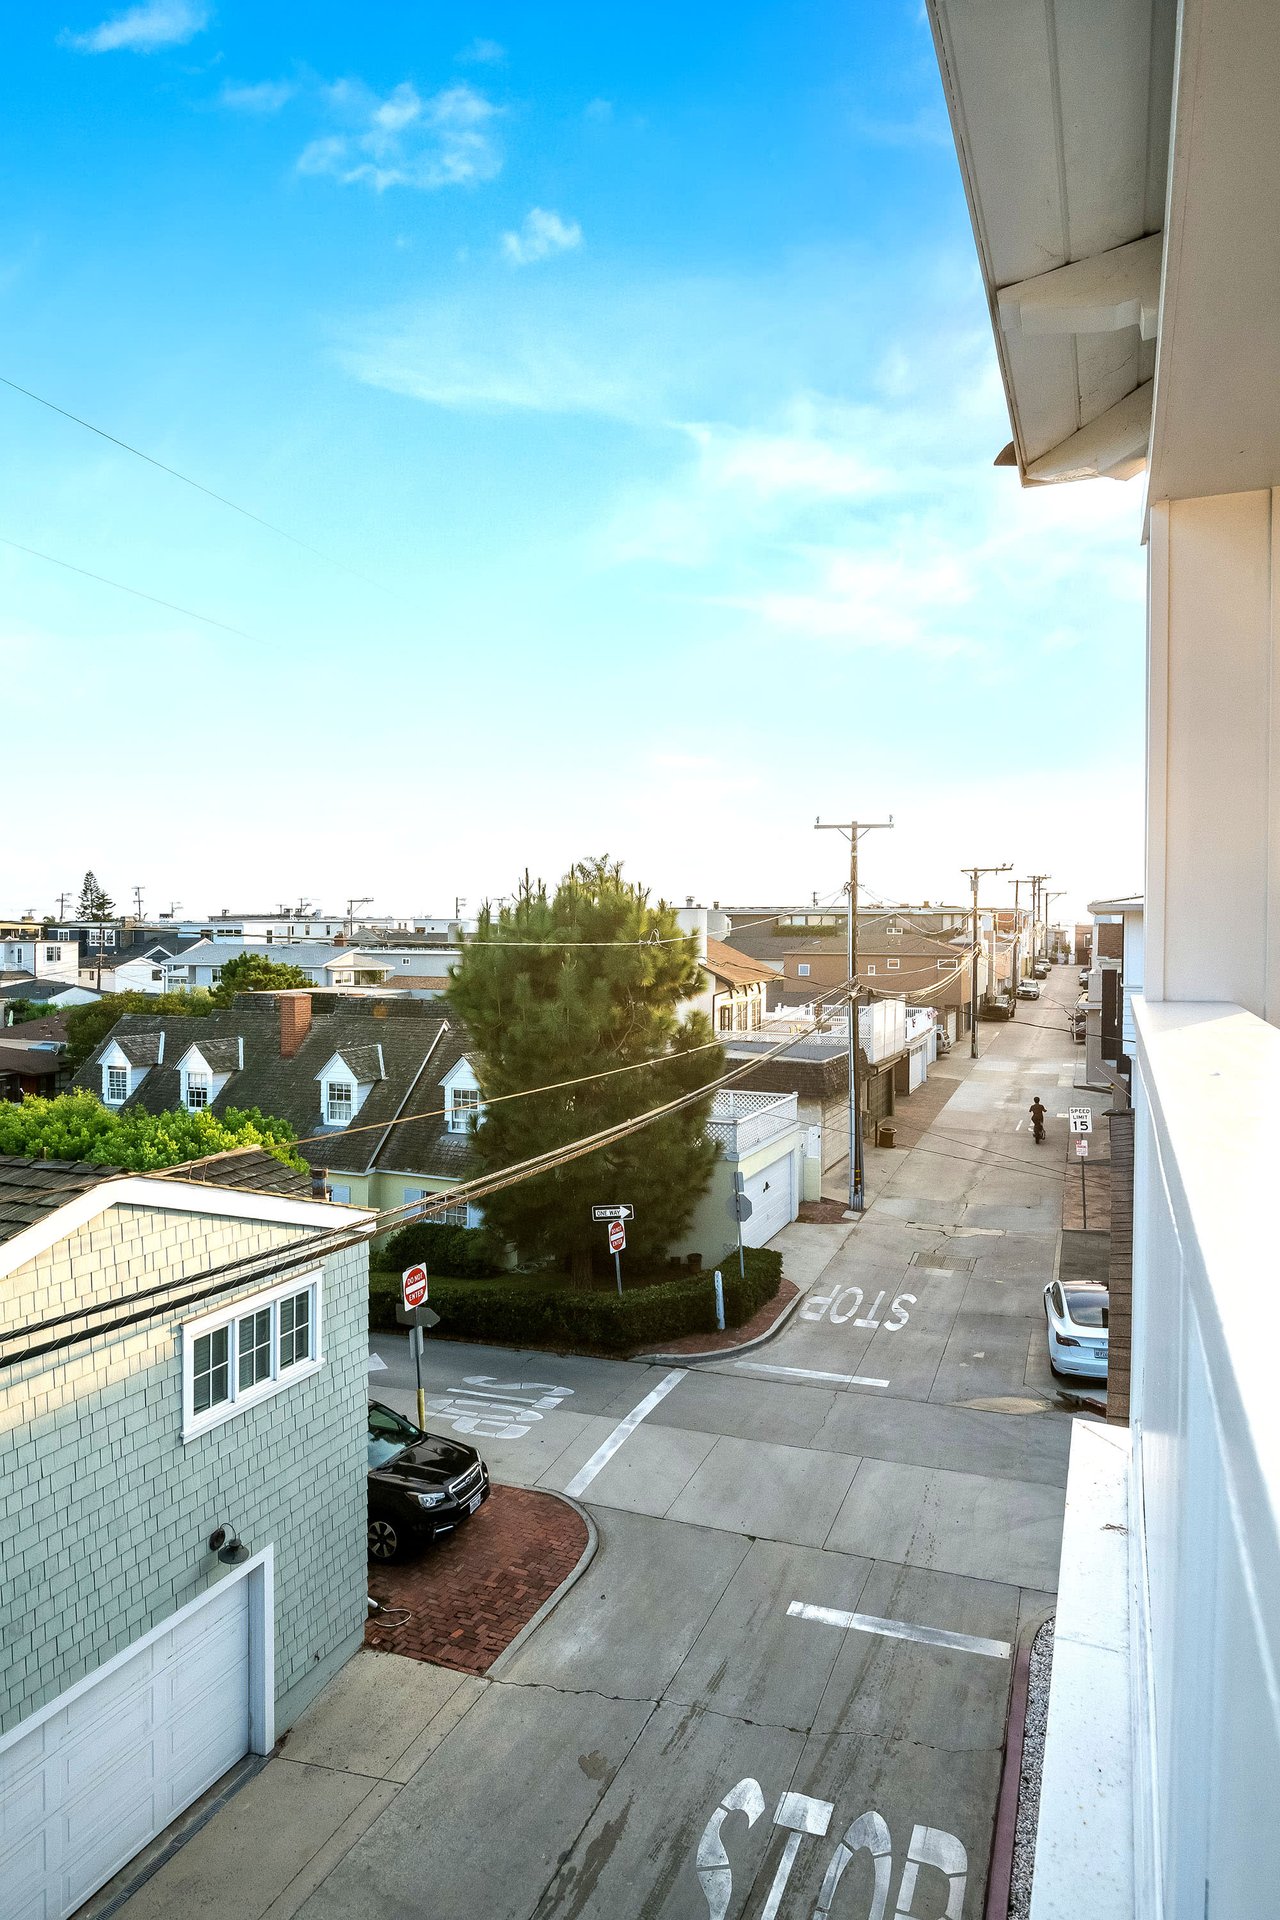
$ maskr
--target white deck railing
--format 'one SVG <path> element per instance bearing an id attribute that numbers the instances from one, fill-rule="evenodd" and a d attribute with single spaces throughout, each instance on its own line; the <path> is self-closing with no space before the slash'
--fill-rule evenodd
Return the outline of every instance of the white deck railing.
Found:
<path id="1" fill-rule="evenodd" d="M 1133 1003 L 1136 1032 L 1132 1523 L 1134 1764 L 1136 1803 L 1135 1907 L 1139 1915 L 1239 1915 L 1280 1911 L 1280 1831 L 1272 1799 L 1280 1771 L 1280 1313 L 1275 1196 L 1280 1173 L 1280 1032 L 1236 1005 Z"/>
<path id="2" fill-rule="evenodd" d="M 709 1137 L 719 1142 L 726 1158 L 740 1158 L 793 1127 L 797 1122 L 798 1094 L 779 1095 L 723 1090 L 714 1096 L 712 1111 L 706 1130 Z"/>

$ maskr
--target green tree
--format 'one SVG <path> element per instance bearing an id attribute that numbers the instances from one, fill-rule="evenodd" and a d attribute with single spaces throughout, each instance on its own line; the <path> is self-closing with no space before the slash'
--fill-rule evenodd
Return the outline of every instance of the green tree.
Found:
<path id="1" fill-rule="evenodd" d="M 230 960 L 222 967 L 219 982 L 213 993 L 214 1003 L 220 1006 L 228 1006 L 236 992 L 266 992 L 308 987 L 312 983 L 308 975 L 297 966 L 286 962 L 278 962 L 264 955 L 245 953 Z"/>
<path id="2" fill-rule="evenodd" d="M 153 995 L 135 990 L 101 996 L 99 1000 L 69 1009 L 67 1013 L 68 1061 L 73 1069 L 79 1068 L 125 1013 L 204 1016 L 213 1011 L 215 1003 L 211 995 L 205 990 L 175 992 Z"/>
<path id="3" fill-rule="evenodd" d="M 52 1003 L 17 998 L 7 1002 L 7 1017 L 0 1008 L 0 1024 L 6 1023 L 11 1026 L 16 1026 L 54 1014 L 56 1010 Z"/>
<path id="4" fill-rule="evenodd" d="M 601 859 L 574 866 L 553 892 L 526 877 L 513 904 L 495 916 L 487 906 L 449 987 L 448 998 L 474 1037 L 483 1098 L 491 1103 L 471 1145 L 475 1172 L 495 1170 L 614 1123 L 706 1083 L 723 1068 L 706 1015 L 681 1010 L 703 981 L 694 938 L 682 935 L 673 909 L 622 879 L 620 865 Z M 688 1226 L 719 1151 L 704 1132 L 712 1096 L 707 1099 L 603 1150 L 493 1195 L 484 1202 L 486 1223 L 512 1246 L 520 1259 L 555 1262 L 584 1284 L 609 1265 L 605 1230 L 590 1219 L 593 1202 L 628 1202 L 636 1209 L 627 1227 L 629 1251 L 640 1266 L 653 1266 Z M 533 1097 L 498 1102 L 498 1096 L 643 1062 L 663 1063 Z"/>
<path id="5" fill-rule="evenodd" d="M 104 1107 L 91 1092 L 79 1091 L 51 1099 L 28 1098 L 19 1103 L 0 1103 L 0 1154 L 59 1160 L 77 1160 L 144 1171 L 171 1166 L 237 1147 L 260 1146 L 286 1165 L 305 1172 L 307 1164 L 290 1146 L 296 1135 L 287 1122 L 265 1116 L 257 1109 L 227 1109 L 223 1114 L 177 1109 L 155 1114 L 135 1108 L 118 1113 Z"/>
<path id="6" fill-rule="evenodd" d="M 77 906 L 78 917 L 85 920 L 104 921 L 111 919 L 115 913 L 115 903 L 103 887 L 92 870 L 88 870 L 84 876 Z"/>

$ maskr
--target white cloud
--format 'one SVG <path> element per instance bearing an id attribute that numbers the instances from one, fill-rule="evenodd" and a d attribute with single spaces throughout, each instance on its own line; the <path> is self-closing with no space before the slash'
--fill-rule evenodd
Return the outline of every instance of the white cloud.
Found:
<path id="1" fill-rule="evenodd" d="M 121 50 L 149 53 L 164 47 L 185 44 L 208 25 L 212 8 L 202 0 L 146 0 L 83 34 L 65 33 L 60 37 L 63 43 L 83 52 L 94 53 Z"/>
<path id="2" fill-rule="evenodd" d="M 502 237 L 503 254 L 517 266 L 543 261 L 560 253 L 577 249 L 582 243 L 582 228 L 576 220 L 565 220 L 556 211 L 534 207 L 526 216 L 518 231 L 506 231 Z"/>
<path id="3" fill-rule="evenodd" d="M 614 104 L 609 100 L 602 97 L 596 97 L 589 102 L 583 110 L 583 117 L 590 122 L 605 123 L 611 121 L 614 115 Z"/>
<path id="4" fill-rule="evenodd" d="M 505 47 L 491 38 L 478 37 L 461 50 L 457 56 L 458 63 L 483 64 L 500 64 L 505 62 L 507 55 Z"/>
<path id="5" fill-rule="evenodd" d="M 247 85 L 224 84 L 218 98 L 219 104 L 233 110 L 257 114 L 270 114 L 280 111 L 295 95 L 297 90 L 293 83 L 283 81 L 275 82 L 265 81 Z"/>
<path id="6" fill-rule="evenodd" d="M 316 138 L 303 151 L 296 166 L 304 174 L 333 176 L 345 184 L 365 183 L 379 193 L 397 185 L 430 191 L 452 185 L 470 185 L 494 178 L 502 168 L 502 156 L 488 126 L 502 109 L 464 82 L 424 98 L 406 81 L 381 98 L 361 82 L 342 81 L 327 89 L 326 98 L 331 112 L 348 130 Z"/>

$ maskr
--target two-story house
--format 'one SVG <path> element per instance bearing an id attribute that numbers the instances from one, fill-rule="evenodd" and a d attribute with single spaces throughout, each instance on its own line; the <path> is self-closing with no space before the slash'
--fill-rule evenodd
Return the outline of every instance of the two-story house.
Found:
<path id="1" fill-rule="evenodd" d="M 483 1113 L 478 1078 L 468 1056 L 469 1039 L 454 1015 L 433 1000 L 318 995 L 302 991 L 237 995 L 232 1005 L 206 1016 L 131 1014 L 120 1021 L 78 1072 L 73 1086 L 90 1090 L 112 1109 L 189 1110 L 255 1107 L 290 1124 L 301 1139 L 299 1151 L 327 1180 L 334 1201 L 383 1209 L 399 1208 L 458 1183 L 466 1169 L 469 1134 Z M 463 1206 L 439 1216 L 449 1224 L 478 1226 L 478 1211 Z"/>
<path id="2" fill-rule="evenodd" d="M 365 1216 L 309 1198 L 310 1178 L 253 1151 L 223 1155 L 157 1176 L 48 1160 L 0 1159 L 0 1412 L 6 1437 L 0 1527 L 0 1865 L 0 1907 L 6 1915 L 64 1920 L 198 1797 L 250 1754 L 265 1755 L 362 1641 L 366 1610 L 367 1246 L 333 1244 Z"/>

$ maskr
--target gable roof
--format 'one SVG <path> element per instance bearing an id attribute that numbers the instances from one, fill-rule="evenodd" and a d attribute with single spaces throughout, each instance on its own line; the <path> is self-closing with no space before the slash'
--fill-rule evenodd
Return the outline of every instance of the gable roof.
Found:
<path id="1" fill-rule="evenodd" d="M 104 1182 L 117 1179 L 177 1180 L 301 1198 L 311 1197 L 311 1177 L 286 1166 L 260 1148 L 244 1148 L 142 1175 L 132 1175 L 117 1166 L 0 1155 L 0 1243 L 56 1212 L 62 1206 Z M 157 1194 L 156 1207 L 164 1207 L 164 1196 Z"/>
<path id="2" fill-rule="evenodd" d="M 386 1070 L 381 1046 L 377 1044 L 348 1044 L 334 1050 L 336 1057 L 340 1057 L 352 1073 L 359 1084 L 369 1084 L 386 1078 Z"/>
<path id="3" fill-rule="evenodd" d="M 159 1063 L 162 1036 L 159 1032 L 125 1033 L 115 1029 L 104 1044 L 103 1051 L 107 1051 L 113 1042 L 132 1067 L 151 1068 Z"/>
<path id="4" fill-rule="evenodd" d="M 731 986 L 750 986 L 776 978 L 780 967 L 764 965 L 760 960 L 752 958 L 713 938 L 707 938 L 706 970 Z"/>
<path id="5" fill-rule="evenodd" d="M 428 1175 L 456 1178 L 466 1158 L 469 1137 L 447 1132 L 439 1080 L 470 1044 L 454 1015 L 439 1002 L 318 995 L 312 999 L 312 1025 L 292 1058 L 281 1058 L 279 997 L 266 993 L 237 996 L 234 1006 L 205 1015 L 126 1014 L 79 1070 L 72 1085 L 102 1095 L 101 1058 L 112 1042 L 157 1044 L 160 1032 L 165 1035 L 164 1061 L 154 1065 L 119 1112 L 138 1107 L 158 1114 L 181 1104 L 177 1063 L 194 1043 L 212 1067 L 243 1042 L 243 1065 L 217 1066 L 230 1076 L 208 1109 L 218 1115 L 230 1108 L 253 1108 L 288 1122 L 305 1142 L 298 1150 L 314 1166 L 362 1174 L 376 1165 Z M 324 1125 L 319 1074 L 338 1052 L 353 1068 L 381 1064 L 358 1116 L 347 1129 Z M 431 1112 L 432 1118 L 396 1124 L 400 1112 Z"/>

